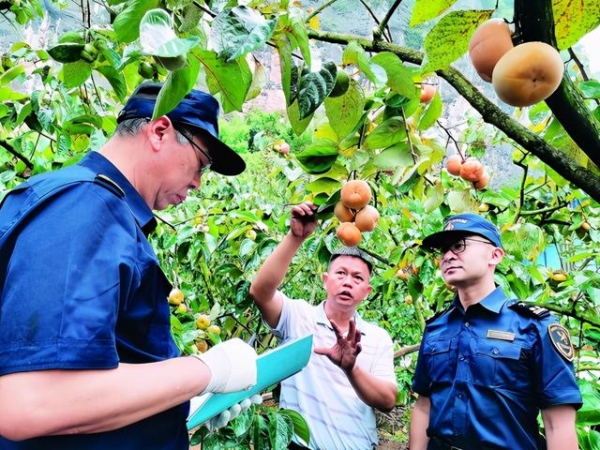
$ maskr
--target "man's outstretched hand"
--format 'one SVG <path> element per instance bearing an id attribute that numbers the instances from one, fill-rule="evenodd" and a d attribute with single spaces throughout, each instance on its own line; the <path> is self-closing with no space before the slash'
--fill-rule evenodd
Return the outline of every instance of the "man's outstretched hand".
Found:
<path id="1" fill-rule="evenodd" d="M 304 238 L 308 237 L 309 235 L 313 233 L 317 225 L 317 220 L 315 215 L 317 207 L 310 202 L 306 202 L 299 204 L 292 207 L 291 212 L 290 229 L 292 234 L 297 237 Z"/>
<path id="2" fill-rule="evenodd" d="M 347 373 L 353 370 L 358 355 L 362 349 L 360 341 L 361 339 L 361 332 L 356 328 L 355 320 L 350 320 L 348 332 L 345 338 L 338 326 L 334 321 L 330 321 L 336 335 L 337 342 L 332 348 L 315 348 L 315 353 L 326 356 L 335 364 Z"/>

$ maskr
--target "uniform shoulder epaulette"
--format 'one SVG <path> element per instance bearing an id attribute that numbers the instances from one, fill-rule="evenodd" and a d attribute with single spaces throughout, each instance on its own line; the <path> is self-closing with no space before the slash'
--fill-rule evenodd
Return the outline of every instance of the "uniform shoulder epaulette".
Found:
<path id="1" fill-rule="evenodd" d="M 125 198 L 125 191 L 114 181 L 107 176 L 102 174 L 98 174 L 95 178 L 95 183 L 100 185 L 111 191 L 112 193 L 121 198 Z"/>
<path id="2" fill-rule="evenodd" d="M 450 305 L 449 307 L 438 312 L 433 315 L 424 321 L 427 323 L 427 324 L 448 313 L 454 309 L 456 305 Z"/>
<path id="3" fill-rule="evenodd" d="M 539 306 L 528 304 L 521 301 L 517 301 L 509 305 L 509 308 L 524 316 L 541 319 L 546 317 L 550 315 L 550 311 L 547 309 Z"/>

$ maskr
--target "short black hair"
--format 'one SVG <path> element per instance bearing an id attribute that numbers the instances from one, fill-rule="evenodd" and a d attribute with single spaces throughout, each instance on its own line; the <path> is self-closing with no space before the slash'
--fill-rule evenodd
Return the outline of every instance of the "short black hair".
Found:
<path id="1" fill-rule="evenodd" d="M 337 249 L 333 252 L 329 261 L 329 266 L 337 258 L 341 256 L 349 256 L 358 258 L 364 261 L 368 268 L 370 275 L 372 272 L 373 266 L 373 262 L 370 256 L 364 251 L 357 247 L 351 247 L 345 246 Z"/>

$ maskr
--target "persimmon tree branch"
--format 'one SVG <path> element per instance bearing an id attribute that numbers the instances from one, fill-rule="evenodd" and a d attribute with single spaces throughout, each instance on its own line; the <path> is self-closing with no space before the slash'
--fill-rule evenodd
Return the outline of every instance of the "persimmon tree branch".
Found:
<path id="1" fill-rule="evenodd" d="M 495 105 L 467 80 L 463 74 L 451 67 L 443 70 L 438 70 L 436 74 L 447 81 L 482 117 L 484 121 L 496 127 L 524 149 L 533 154 L 567 180 L 584 191 L 594 199 L 600 202 L 600 177 L 597 173 L 578 164 L 571 158 L 565 157 L 564 153 L 522 125 Z M 309 30 L 308 34 L 310 38 L 324 42 L 347 44 L 352 41 L 356 42 L 369 52 L 381 52 L 386 51 L 394 53 L 404 62 L 421 66 L 424 57 L 421 52 L 405 47 L 380 41 L 376 42 L 356 35 Z"/>

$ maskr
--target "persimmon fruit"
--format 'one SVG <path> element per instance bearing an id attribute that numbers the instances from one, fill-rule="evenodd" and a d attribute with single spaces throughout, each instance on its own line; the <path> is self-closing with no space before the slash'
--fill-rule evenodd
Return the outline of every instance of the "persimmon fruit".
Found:
<path id="1" fill-rule="evenodd" d="M 184 298 L 184 294 L 181 290 L 177 288 L 173 288 L 170 292 L 168 298 L 168 303 L 171 305 L 177 306 L 181 304 Z"/>
<path id="2" fill-rule="evenodd" d="M 475 189 L 480 190 L 484 189 L 489 184 L 490 178 L 489 174 L 484 170 L 484 171 L 481 177 L 474 184 Z"/>
<path id="3" fill-rule="evenodd" d="M 452 155 L 447 159 L 446 164 L 446 169 L 451 175 L 458 176 L 460 175 L 461 168 L 463 163 L 462 157 L 460 155 L 456 154 Z"/>
<path id="4" fill-rule="evenodd" d="M 493 70 L 492 83 L 495 91 L 499 98 L 506 104 L 517 107 L 524 107 L 532 105 L 548 98 L 558 87 L 562 81 L 564 70 L 564 64 L 559 52 L 552 46 L 543 42 L 527 42 L 518 45 L 507 52 L 498 62 Z"/>
<path id="5" fill-rule="evenodd" d="M 345 183 L 340 192 L 341 198 L 341 202 L 348 208 L 356 210 L 360 210 L 368 204 L 371 198 L 371 189 L 367 182 L 363 180 L 352 180 Z"/>
<path id="6" fill-rule="evenodd" d="M 355 217 L 354 222 L 357 228 L 362 232 L 368 232 L 373 231 L 376 226 L 380 216 L 378 211 L 374 206 L 368 205 L 363 208 L 357 212 Z"/>
<path id="7" fill-rule="evenodd" d="M 362 237 L 361 232 L 354 223 L 348 222 L 342 222 L 338 227 L 336 233 L 337 236 L 344 245 L 351 247 L 358 245 L 360 242 Z"/>
<path id="8" fill-rule="evenodd" d="M 467 160 L 462 164 L 460 172 L 460 177 L 467 181 L 472 182 L 477 182 L 482 176 L 484 172 L 484 167 L 480 161 L 475 158 L 467 158 Z"/>
<path id="9" fill-rule="evenodd" d="M 471 61 L 479 76 L 486 82 L 491 82 L 494 68 L 501 57 L 514 47 L 511 37 L 512 33 L 508 25 L 503 19 L 495 18 L 487 21 L 480 25 L 475 31 L 470 39 L 468 48 Z"/>
<path id="10" fill-rule="evenodd" d="M 422 103 L 426 103 L 430 102 L 433 98 L 437 90 L 436 86 L 431 84 L 426 83 L 422 83 L 420 89 L 420 102 Z"/>
<path id="11" fill-rule="evenodd" d="M 351 209 L 346 207 L 340 200 L 334 207 L 334 214 L 340 222 L 350 222 L 354 221 L 354 213 Z"/>

